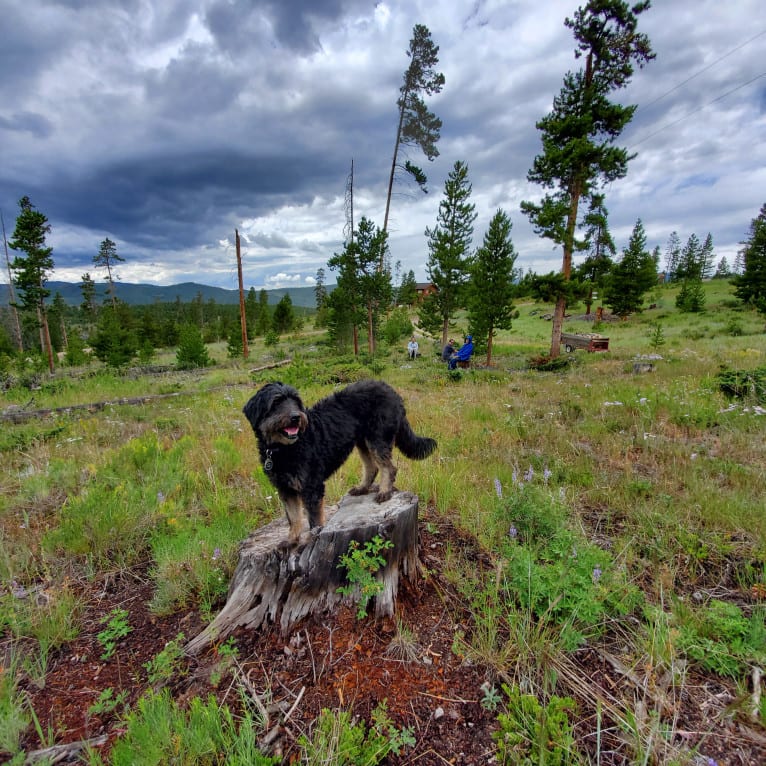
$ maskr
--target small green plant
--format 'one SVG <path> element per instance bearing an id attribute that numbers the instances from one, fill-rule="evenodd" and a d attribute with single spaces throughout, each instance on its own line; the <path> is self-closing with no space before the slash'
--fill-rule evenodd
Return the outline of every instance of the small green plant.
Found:
<path id="1" fill-rule="evenodd" d="M 328 709 L 323 709 L 316 724 L 312 737 L 301 736 L 299 741 L 304 763 L 315 764 L 333 764 L 333 766 L 376 766 L 390 753 L 397 755 L 406 747 L 413 747 L 415 741 L 411 727 L 399 730 L 394 727 L 388 715 L 385 701 L 378 705 L 372 714 L 372 724 L 368 729 L 364 722 L 353 720 L 350 711 L 334 712 Z"/>
<path id="2" fill-rule="evenodd" d="M 379 534 L 361 546 L 356 540 L 351 540 L 347 553 L 341 556 L 338 567 L 346 569 L 346 577 L 349 584 L 338 587 L 338 592 L 345 596 L 349 596 L 359 593 L 359 602 L 357 612 L 357 619 L 363 619 L 367 614 L 367 609 L 370 599 L 382 592 L 383 584 L 377 579 L 376 574 L 387 562 L 381 552 L 394 546 L 391 540 L 384 540 Z"/>
<path id="3" fill-rule="evenodd" d="M 766 662 L 766 608 L 762 606 L 754 608 L 751 617 L 746 616 L 737 605 L 713 599 L 703 609 L 692 611 L 679 602 L 675 610 L 679 625 L 678 647 L 692 660 L 705 670 L 735 679 L 746 674 L 751 663 L 762 667 Z"/>
<path id="4" fill-rule="evenodd" d="M 151 660 L 144 664 L 147 673 L 147 677 L 150 684 L 163 684 L 174 678 L 185 674 L 182 663 L 184 657 L 183 642 L 185 637 L 183 633 L 179 633 L 176 638 L 168 642 L 163 650 Z"/>
<path id="5" fill-rule="evenodd" d="M 151 691 L 140 699 L 136 708 L 127 716 L 125 734 L 115 742 L 110 758 L 111 766 L 154 766 L 162 763 L 211 765 L 216 764 L 247 764 L 251 766 L 276 766 L 281 759 L 265 756 L 258 748 L 258 738 L 263 732 L 263 727 L 245 705 L 242 713 L 235 717 L 228 706 L 219 704 L 212 695 L 206 700 L 194 696 L 186 707 L 180 707 L 171 697 L 166 688 L 157 693 Z"/>
<path id="6" fill-rule="evenodd" d="M 552 696 L 544 706 L 534 695 L 522 693 L 518 687 L 503 685 L 507 700 L 504 711 L 498 715 L 499 730 L 493 734 L 497 747 L 499 763 L 505 766 L 526 766 L 530 764 L 545 764 L 549 766 L 573 766 L 587 762 L 584 756 L 577 750 L 569 716 L 577 711 L 573 698 Z"/>
<path id="7" fill-rule="evenodd" d="M 496 687 L 488 682 L 485 682 L 481 687 L 483 694 L 481 701 L 482 707 L 486 710 L 493 712 L 497 709 L 502 699 L 502 698 Z"/>
<path id="8" fill-rule="evenodd" d="M 106 625 L 105 629 L 97 634 L 97 638 L 102 648 L 101 659 L 110 659 L 114 654 L 118 640 L 127 636 L 133 630 L 128 621 L 129 614 L 126 610 L 118 607 L 113 609 L 109 614 L 100 619 L 100 623 Z"/>
<path id="9" fill-rule="evenodd" d="M 212 686 L 217 687 L 220 683 L 225 673 L 237 664 L 236 663 L 239 652 L 233 637 L 229 637 L 226 641 L 216 647 L 216 653 L 219 659 L 212 668 L 210 672 L 210 681 Z"/>
<path id="10" fill-rule="evenodd" d="M 652 325 L 652 330 L 649 336 L 649 345 L 656 353 L 665 345 L 666 341 L 663 328 L 661 322 L 657 322 Z"/>
<path id="11" fill-rule="evenodd" d="M 106 715 L 112 713 L 117 709 L 125 706 L 128 696 L 128 690 L 123 690 L 115 695 L 113 687 L 108 687 L 101 692 L 97 701 L 88 708 L 89 715 Z"/>
<path id="12" fill-rule="evenodd" d="M 31 721 L 25 698 L 18 690 L 18 681 L 15 657 L 12 653 L 10 660 L 10 666 L 5 668 L 0 674 L 0 752 L 13 755 L 19 752 L 21 737 Z"/>

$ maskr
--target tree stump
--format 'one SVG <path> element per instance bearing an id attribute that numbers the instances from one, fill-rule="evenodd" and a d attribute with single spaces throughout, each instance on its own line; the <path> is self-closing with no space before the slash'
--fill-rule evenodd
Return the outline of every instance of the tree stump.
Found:
<path id="1" fill-rule="evenodd" d="M 253 532 L 241 545 L 238 563 L 231 581 L 225 606 L 205 630 L 185 645 L 187 654 L 196 654 L 212 642 L 222 640 L 238 626 L 256 629 L 268 622 L 279 623 L 283 635 L 287 635 L 295 624 L 308 614 L 316 614 L 332 610 L 344 598 L 336 589 L 346 583 L 345 572 L 339 565 L 340 557 L 346 553 L 352 539 L 362 545 L 378 535 L 392 542 L 393 546 L 380 552 L 387 562 L 376 575 L 383 589 L 375 598 L 375 617 L 393 616 L 400 572 L 412 582 L 417 578 L 418 498 L 414 493 L 397 491 L 388 502 L 377 504 L 373 495 L 344 496 L 339 503 L 326 509 L 326 523 L 297 546 L 287 546 L 288 526 L 286 519 L 276 520 Z"/>

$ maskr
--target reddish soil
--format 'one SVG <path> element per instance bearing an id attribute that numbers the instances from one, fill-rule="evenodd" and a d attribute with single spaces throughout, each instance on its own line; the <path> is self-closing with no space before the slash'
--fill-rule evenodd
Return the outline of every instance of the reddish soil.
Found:
<path id="1" fill-rule="evenodd" d="M 354 611 L 345 607 L 323 619 L 305 620 L 287 640 L 274 630 L 235 634 L 239 665 L 235 680 L 229 669 L 220 680 L 215 677 L 222 660 L 214 648 L 185 662 L 188 672 L 179 675 L 171 687 L 177 701 L 212 693 L 235 708 L 239 703 L 236 685 L 243 683 L 262 700 L 271 703 L 269 728 L 276 736 L 269 746 L 289 763 L 299 763 L 298 736 L 309 733 L 322 708 L 349 709 L 366 722 L 378 702 L 387 701 L 388 714 L 398 727 L 412 727 L 417 745 L 386 761 L 391 764 L 497 764 L 492 734 L 497 728 L 497 711 L 491 713 L 481 705 L 483 682 L 499 683 L 491 669 L 465 662 L 452 651 L 456 630 L 470 630 L 464 603 L 440 571 L 446 546 L 461 552 L 480 567 L 489 563 L 473 542 L 435 515 L 428 526 L 421 524 L 421 561 L 429 574 L 416 585 L 400 588 L 399 611 L 401 622 L 414 633 L 414 660 L 397 655 L 390 643 L 397 633 L 395 621 L 357 620 Z M 205 626 L 195 609 L 162 618 L 153 617 L 146 606 L 152 595 L 151 583 L 138 572 L 90 585 L 83 635 L 51 658 L 44 688 L 25 684 L 43 731 L 54 731 L 57 745 L 107 735 L 102 751 L 106 761 L 111 742 L 124 730 L 117 714 L 94 715 L 87 712 L 105 688 L 127 691 L 127 703 L 133 706 L 148 686 L 146 664 L 182 631 L 189 639 Z M 716 679 L 687 677 L 679 710 L 667 710 L 663 722 L 674 731 L 673 745 L 700 749 L 691 763 L 705 765 L 766 764 L 766 733 L 733 710 L 737 692 Z M 595 699 L 578 698 L 577 744 L 595 760 L 598 746 L 602 766 L 636 763 L 629 739 L 602 719 L 600 746 L 596 740 Z M 573 656 L 574 668 L 610 695 L 633 702 L 642 695 L 596 648 L 588 648 Z M 119 642 L 113 658 L 100 660 L 102 649 L 96 637 L 104 626 L 99 620 L 117 606 L 128 610 L 132 632 Z M 31 729 L 24 744 L 27 750 L 43 747 Z"/>

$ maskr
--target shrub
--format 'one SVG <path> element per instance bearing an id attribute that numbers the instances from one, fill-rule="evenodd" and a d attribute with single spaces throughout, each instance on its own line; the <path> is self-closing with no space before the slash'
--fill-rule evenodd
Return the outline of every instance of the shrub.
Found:
<path id="1" fill-rule="evenodd" d="M 211 365 L 212 361 L 203 340 L 201 332 L 197 326 L 190 324 L 186 324 L 180 328 L 179 342 L 176 357 L 176 365 L 178 369 L 185 370 L 205 367 Z"/>

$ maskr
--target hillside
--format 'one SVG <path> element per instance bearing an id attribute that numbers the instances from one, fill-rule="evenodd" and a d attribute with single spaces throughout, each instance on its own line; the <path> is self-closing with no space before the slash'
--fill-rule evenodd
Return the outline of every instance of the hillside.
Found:
<path id="1" fill-rule="evenodd" d="M 179 300 L 183 303 L 189 303 L 201 293 L 203 302 L 214 301 L 220 304 L 237 304 L 239 300 L 239 291 L 234 289 L 227 289 L 190 282 L 164 286 L 117 282 L 117 294 L 119 299 L 130 305 L 146 305 L 156 303 L 171 303 Z M 287 292 L 294 306 L 314 308 L 316 301 L 313 287 L 267 289 L 269 304 L 276 304 Z M 78 305 L 83 301 L 79 283 L 72 283 L 60 281 L 49 281 L 46 286 L 54 297 L 58 292 L 68 305 Z M 8 306 L 8 292 L 7 283 L 0 288 L 0 306 Z M 96 283 L 98 300 L 106 299 L 106 283 Z M 327 286 L 329 292 L 335 286 Z M 246 287 L 246 293 L 251 288 Z"/>

